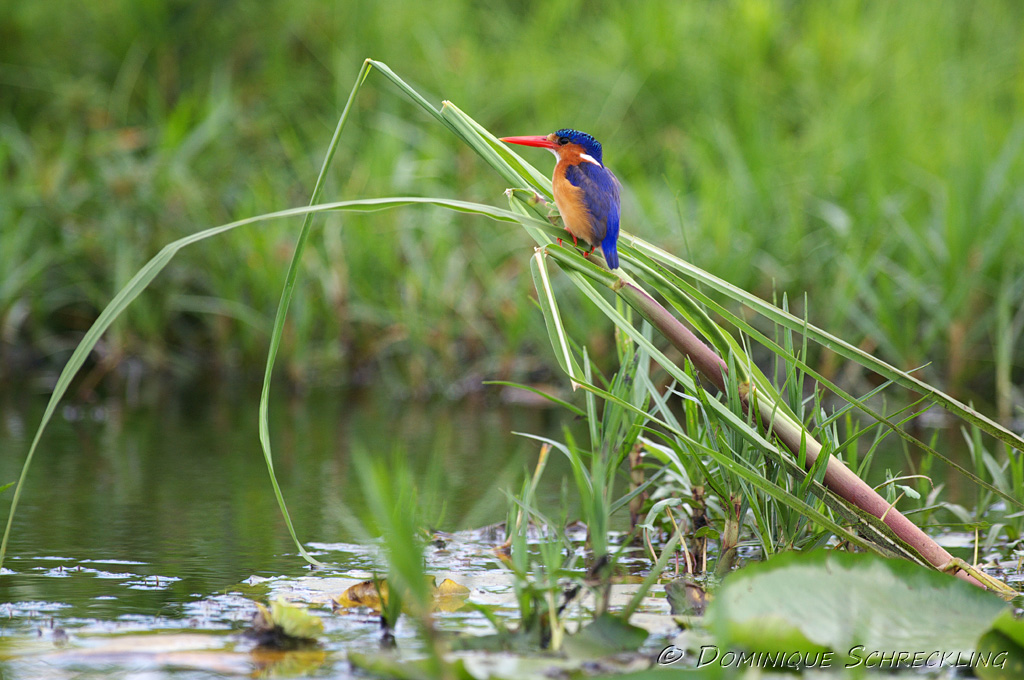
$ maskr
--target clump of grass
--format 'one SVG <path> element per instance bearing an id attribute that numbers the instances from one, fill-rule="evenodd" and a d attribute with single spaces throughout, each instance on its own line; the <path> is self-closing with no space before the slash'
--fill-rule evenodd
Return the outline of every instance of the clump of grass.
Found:
<path id="1" fill-rule="evenodd" d="M 919 483 L 915 486 L 912 501 L 915 515 L 922 522 L 932 522 L 939 526 L 973 532 L 976 537 L 975 559 L 997 550 L 1006 556 L 1019 547 L 1024 539 L 1024 511 L 1012 503 L 1007 503 L 1004 497 L 1024 498 L 1024 459 L 1020 451 L 1001 444 L 988 444 L 981 430 L 974 426 L 961 428 L 961 434 L 966 445 L 972 469 L 977 476 L 989 482 L 987 486 L 976 486 L 967 497 L 974 503 L 969 507 L 948 499 L 944 484 L 933 486 Z M 931 466 L 925 461 L 920 472 L 921 478 L 926 478 Z"/>
<path id="2" fill-rule="evenodd" d="M 424 568 L 424 547 L 429 537 L 428 528 L 432 520 L 426 518 L 427 507 L 422 503 L 424 493 L 414 479 L 404 457 L 397 455 L 373 459 L 365 452 L 358 452 L 354 457 L 355 469 L 360 481 L 365 506 L 361 513 L 364 538 L 379 537 L 387 566 L 386 579 L 388 597 L 382 597 L 382 626 L 388 636 L 394 629 L 403 610 L 407 612 L 421 631 L 429 637 L 433 637 L 434 629 L 431 619 L 433 597 Z M 440 659 L 439 649 L 435 649 L 435 658 Z"/>

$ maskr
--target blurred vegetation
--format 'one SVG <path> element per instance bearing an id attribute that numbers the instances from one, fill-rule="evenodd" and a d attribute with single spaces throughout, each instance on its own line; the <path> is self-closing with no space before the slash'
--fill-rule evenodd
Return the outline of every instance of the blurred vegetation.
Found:
<path id="1" fill-rule="evenodd" d="M 997 403 L 1009 417 L 1024 370 L 1024 5 L 1005 0 L 888 3 L 743 0 L 717 3 L 499 2 L 198 3 L 114 0 L 101 4 L 3 3 L 0 14 L 0 372 L 48 374 L 59 367 L 114 292 L 165 243 L 205 227 L 306 202 L 340 109 L 365 56 L 383 60 L 421 91 L 453 101 L 495 133 L 540 134 L 565 125 L 590 131 L 605 143 L 605 159 L 625 184 L 624 226 L 747 290 L 807 302 L 809 319 L 906 369 L 927 364 L 923 377 L 956 395 Z M 542 377 L 552 363 L 542 318 L 530 301 L 529 242 L 519 229 L 435 210 L 409 209 L 379 214 L 330 216 L 314 234 L 280 363 L 296 381 L 382 382 L 391 389 L 459 395 L 486 377 Z M 93 377 L 139 365 L 181 376 L 259 372 L 299 220 L 252 228 L 184 254 L 116 325 L 98 353 Z M 380 79 L 365 86 L 324 196 L 329 200 L 411 194 L 504 203 L 502 181 Z M 610 324 L 585 305 L 565 318 L 596 357 L 613 355 Z M 812 358 L 828 376 L 842 369 L 827 352 Z"/>

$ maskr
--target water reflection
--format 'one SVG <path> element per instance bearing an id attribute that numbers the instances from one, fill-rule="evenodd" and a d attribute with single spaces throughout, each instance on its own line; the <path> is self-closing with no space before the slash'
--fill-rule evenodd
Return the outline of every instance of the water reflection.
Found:
<path id="1" fill-rule="evenodd" d="M 301 572 L 304 564 L 295 551 L 275 502 L 258 439 L 256 390 L 225 388 L 214 398 L 197 399 L 195 394 L 166 395 L 146 407 L 70 406 L 56 415 L 37 453 L 19 507 L 5 567 L 15 573 L 5 576 L 4 602 L 59 602 L 69 608 L 61 616 L 99 618 L 165 612 L 174 617 L 182 604 L 232 586 L 248 576 Z M 339 517 L 339 507 L 359 507 L 350 453 L 359 449 L 373 455 L 404 451 L 414 472 L 425 474 L 430 465 L 438 466 L 446 512 L 442 529 L 453 530 L 504 520 L 507 502 L 501 490 L 513 485 L 536 460 L 537 444 L 512 435 L 512 430 L 554 435 L 561 429 L 562 413 L 521 407 L 494 407 L 479 403 L 395 404 L 371 396 L 324 391 L 275 400 L 270 413 L 276 472 L 300 538 L 310 543 L 355 540 Z M 0 484 L 16 479 L 45 402 L 5 396 L 0 430 Z M 557 484 L 561 471 L 548 475 Z"/>

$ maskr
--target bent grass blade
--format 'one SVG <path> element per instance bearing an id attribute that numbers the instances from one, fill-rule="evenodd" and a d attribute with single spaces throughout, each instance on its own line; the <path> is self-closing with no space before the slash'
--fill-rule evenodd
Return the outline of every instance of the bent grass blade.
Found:
<path id="1" fill-rule="evenodd" d="M 60 374 L 34 436 L 15 488 L 3 537 L 0 541 L 0 567 L 2 567 L 14 518 L 27 475 L 43 434 L 65 394 L 99 340 L 111 325 L 152 282 L 183 248 L 240 228 L 273 220 L 332 211 L 370 212 L 417 205 L 440 207 L 458 212 L 477 214 L 501 222 L 543 229 L 554 229 L 550 224 L 524 215 L 492 206 L 448 199 L 413 197 L 393 197 L 336 202 L 289 209 L 243 219 L 204 230 L 170 243 L 161 250 L 132 277 L 103 310 L 83 337 Z M 315 562 L 306 552 L 297 538 L 275 476 L 268 446 L 264 452 L 277 499 L 291 536 L 305 559 Z M 285 317 L 279 315 L 275 323 L 276 347 L 279 343 Z M 269 432 L 261 421 L 261 434 L 269 438 Z M 261 413 L 262 422 L 266 413 Z"/>

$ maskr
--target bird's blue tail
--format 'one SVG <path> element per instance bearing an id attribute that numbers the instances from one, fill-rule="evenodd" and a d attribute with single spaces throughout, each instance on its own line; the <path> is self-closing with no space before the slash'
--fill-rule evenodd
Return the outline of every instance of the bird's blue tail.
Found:
<path id="1" fill-rule="evenodd" d="M 612 270 L 619 268 L 619 259 L 617 251 L 618 228 L 613 235 L 610 229 L 609 234 L 601 243 L 601 248 L 609 268 Z"/>

